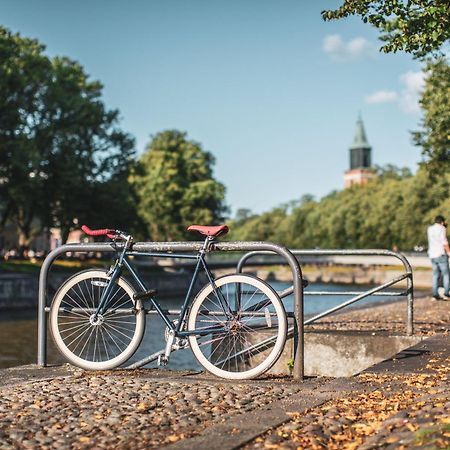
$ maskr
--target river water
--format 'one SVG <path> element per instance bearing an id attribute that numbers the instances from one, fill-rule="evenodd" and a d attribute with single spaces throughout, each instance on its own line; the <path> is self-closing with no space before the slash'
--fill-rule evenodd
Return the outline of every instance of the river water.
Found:
<path id="1" fill-rule="evenodd" d="M 36 362 L 37 336 L 37 311 L 26 309 L 22 311 L 0 311 L 0 367 L 9 367 Z M 147 322 L 146 331 L 141 346 L 133 357 L 130 362 L 136 361 L 164 347 L 164 332 L 165 326 L 159 316 L 147 315 Z M 305 295 L 305 303 L 304 307 L 306 316 L 310 316 L 335 306 L 352 297 L 331 295 L 321 296 L 313 296 Z M 201 369 L 190 350 L 186 349 L 172 353 L 168 369 Z M 311 284 L 305 291 L 306 295 L 309 290 L 322 291 L 365 291 L 368 287 L 353 285 L 325 284 Z M 63 362 L 50 337 L 48 346 L 48 363 L 58 363 Z M 379 296 L 366 298 L 349 307 L 360 307 L 374 302 L 387 301 L 387 297 Z M 163 299 L 160 303 L 165 309 L 179 309 L 183 300 Z M 293 295 L 282 300 L 287 311 L 293 311 Z M 275 282 L 269 282 L 278 291 L 288 287 L 289 283 Z M 148 367 L 156 366 L 153 362 Z"/>

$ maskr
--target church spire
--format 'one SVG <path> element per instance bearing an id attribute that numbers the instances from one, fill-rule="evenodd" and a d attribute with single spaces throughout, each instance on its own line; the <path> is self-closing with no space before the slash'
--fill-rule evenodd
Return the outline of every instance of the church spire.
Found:
<path id="1" fill-rule="evenodd" d="M 362 149 L 371 148 L 367 140 L 367 139 L 362 118 L 360 112 L 356 123 L 356 128 L 353 142 L 351 146 L 350 145 L 350 149 Z"/>
<path id="2" fill-rule="evenodd" d="M 371 147 L 368 142 L 366 135 L 362 118 L 360 112 L 356 124 L 356 128 L 353 143 L 349 148 L 350 164 L 350 168 L 344 173 L 344 179 L 345 187 L 349 187 L 356 184 L 359 185 L 364 185 L 375 176 L 371 163 Z"/>

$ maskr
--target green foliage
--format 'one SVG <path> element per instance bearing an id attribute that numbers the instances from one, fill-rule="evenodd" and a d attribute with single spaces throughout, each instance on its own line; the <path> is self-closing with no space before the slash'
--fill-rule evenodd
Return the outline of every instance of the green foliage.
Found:
<path id="1" fill-rule="evenodd" d="M 288 214 L 284 208 L 276 208 L 259 216 L 254 217 L 242 224 L 233 224 L 233 238 L 244 239 L 262 239 L 280 243 L 291 248 L 389 248 L 397 247 L 402 250 L 411 250 L 417 245 L 426 245 L 426 226 L 431 223 L 436 214 L 446 214 L 450 209 L 450 174 L 432 182 L 425 170 L 420 169 L 414 177 L 407 171 L 390 166 L 381 170 L 381 176 L 364 186 L 356 186 L 337 192 L 333 192 L 319 201 L 310 200 L 306 202 L 302 202 Z"/>
<path id="2" fill-rule="evenodd" d="M 446 0 L 344 0 L 339 9 L 323 11 L 321 16 L 326 20 L 341 19 L 350 16 L 360 16 L 365 23 L 369 23 L 381 31 L 380 39 L 386 43 L 379 49 L 384 52 L 395 52 L 401 50 L 412 54 L 419 58 L 432 53 L 438 53 L 441 48 L 450 38 L 450 2 Z"/>
<path id="3" fill-rule="evenodd" d="M 421 124 L 422 130 L 417 132 L 413 133 L 413 139 L 415 144 L 422 147 L 426 167 L 433 178 L 450 172 L 450 67 L 444 58 L 436 61 L 428 62 L 426 70 L 427 75 L 425 83 L 425 87 L 420 101 L 424 114 Z"/>
<path id="4" fill-rule="evenodd" d="M 118 111 L 107 110 L 101 100 L 102 86 L 98 81 L 90 81 L 79 64 L 66 58 L 48 58 L 44 53 L 45 48 L 38 41 L 21 37 L 0 26 L 0 194 L 2 202 L 2 221 L 10 220 L 16 224 L 20 232 L 20 244 L 25 247 L 43 227 L 61 227 L 63 238 L 76 226 L 76 218 L 89 222 L 93 214 L 108 214 L 111 203 L 105 204 L 96 194 L 120 180 L 126 182 L 129 160 L 133 153 L 133 140 L 118 128 Z M 115 198 L 115 212 L 120 210 L 118 202 Z"/>
<path id="5" fill-rule="evenodd" d="M 286 364 L 288 369 L 290 373 L 292 373 L 294 366 L 294 361 L 291 357 L 290 360 L 289 358 Z"/>
<path id="6" fill-rule="evenodd" d="M 238 225 L 241 225 L 247 221 L 255 216 L 250 209 L 246 208 L 241 208 L 236 211 L 236 212 L 234 220 Z"/>
<path id="7" fill-rule="evenodd" d="M 411 177 L 412 173 L 410 169 L 406 167 L 400 168 L 392 164 L 388 164 L 384 166 L 375 166 L 375 172 L 379 180 L 380 179 L 396 179 L 398 180 L 404 178 Z"/>
<path id="8" fill-rule="evenodd" d="M 211 153 L 204 151 L 199 143 L 187 139 L 186 133 L 174 130 L 168 130 L 156 134 L 139 160 L 134 173 L 130 180 L 137 194 L 139 214 L 146 225 L 147 231 L 153 240 L 172 240 L 196 237 L 186 232 L 186 226 L 194 223 L 205 224 L 213 224 L 221 221 L 226 210 L 224 203 L 225 187 L 213 178 L 214 157 Z"/>
<path id="9" fill-rule="evenodd" d="M 283 236 L 280 227 L 284 222 L 287 216 L 286 209 L 282 207 L 278 207 L 268 212 L 262 214 L 258 216 L 256 215 L 250 218 L 242 224 L 232 222 L 230 225 L 231 232 L 228 239 L 235 240 L 261 241 L 268 240 L 278 240 Z"/>

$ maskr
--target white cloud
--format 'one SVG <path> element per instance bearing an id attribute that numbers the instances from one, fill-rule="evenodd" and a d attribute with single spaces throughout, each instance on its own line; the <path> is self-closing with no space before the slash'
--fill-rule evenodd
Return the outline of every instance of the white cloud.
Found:
<path id="1" fill-rule="evenodd" d="M 419 101 L 421 93 L 424 87 L 424 73 L 420 71 L 415 72 L 409 71 L 399 76 L 399 81 L 400 85 L 398 91 L 380 90 L 368 95 L 364 99 L 367 104 L 377 104 L 395 102 L 400 108 L 400 109 L 409 114 L 414 114 L 420 111 Z"/>
<path id="2" fill-rule="evenodd" d="M 369 104 L 376 104 L 383 103 L 394 102 L 398 100 L 398 95 L 395 91 L 391 91 L 381 90 L 365 97 L 365 102 Z"/>
<path id="3" fill-rule="evenodd" d="M 402 90 L 401 90 L 399 103 L 401 108 L 408 113 L 416 113 L 420 111 L 419 101 L 420 95 L 424 87 L 424 74 L 422 71 L 414 72 L 410 71 L 403 74 L 399 76 L 400 82 L 403 86 Z"/>
<path id="4" fill-rule="evenodd" d="M 346 42 L 342 38 L 338 33 L 333 35 L 329 35 L 324 38 L 323 45 L 323 51 L 336 60 L 348 60 L 355 59 L 361 56 L 367 55 L 371 53 L 372 47 L 368 40 L 362 37 L 357 37 Z"/>

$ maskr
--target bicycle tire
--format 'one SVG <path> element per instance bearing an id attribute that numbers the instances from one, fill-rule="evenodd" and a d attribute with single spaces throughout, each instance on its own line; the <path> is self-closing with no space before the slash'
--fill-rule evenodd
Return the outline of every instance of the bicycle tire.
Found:
<path id="1" fill-rule="evenodd" d="M 188 316 L 188 331 L 201 331 L 202 334 L 189 336 L 190 347 L 198 362 L 209 372 L 219 377 L 229 379 L 248 379 L 257 377 L 270 369 L 280 356 L 285 344 L 287 332 L 287 318 L 282 302 L 273 288 L 263 281 L 250 275 L 237 274 L 224 276 L 215 280 L 216 289 L 223 294 L 222 301 L 210 283 L 200 291 L 194 300 Z M 229 307 L 221 304 L 224 300 Z M 209 330 L 210 334 L 203 334 Z"/>
<path id="2" fill-rule="evenodd" d="M 94 324 L 93 313 L 98 305 L 102 292 L 105 288 L 110 278 L 104 270 L 89 269 L 76 274 L 62 284 L 55 295 L 50 308 L 50 326 L 54 340 L 58 349 L 70 363 L 87 370 L 108 370 L 119 366 L 125 362 L 133 355 L 140 344 L 145 330 L 145 312 L 140 302 L 135 302 L 133 298 L 135 291 L 129 283 L 121 277 L 117 281 L 110 294 L 108 309 Z"/>

